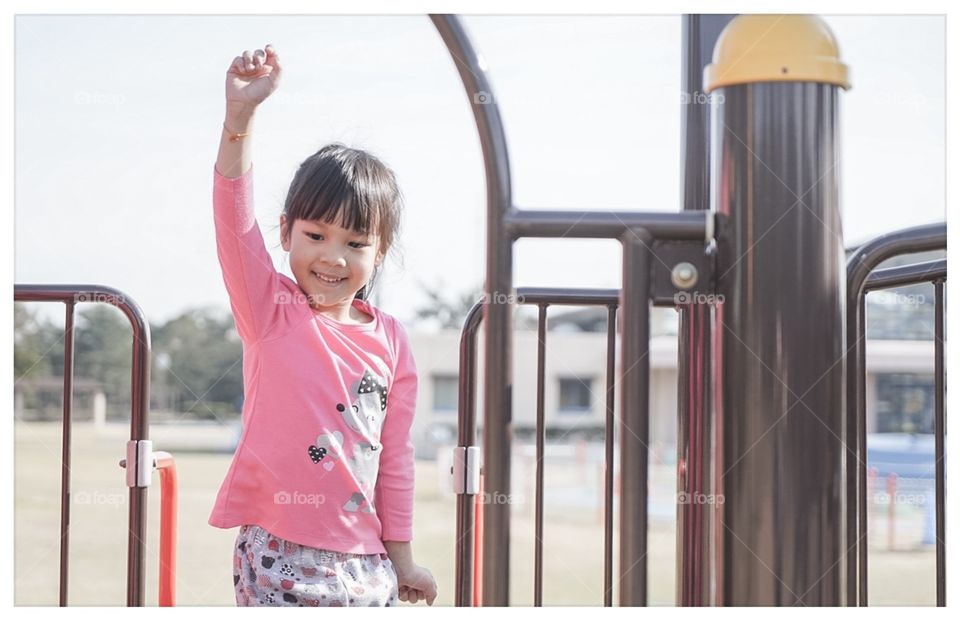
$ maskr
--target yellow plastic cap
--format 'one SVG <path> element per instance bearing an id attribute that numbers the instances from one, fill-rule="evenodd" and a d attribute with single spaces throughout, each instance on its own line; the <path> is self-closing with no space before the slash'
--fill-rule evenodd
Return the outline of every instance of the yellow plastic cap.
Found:
<path id="1" fill-rule="evenodd" d="M 714 48 L 712 63 L 704 68 L 704 89 L 707 93 L 724 86 L 760 82 L 781 81 L 827 83 L 850 89 L 848 67 L 840 61 L 839 50 L 835 37 L 825 22 L 818 17 L 809 15 L 742 15 L 733 19 L 722 31 Z"/>

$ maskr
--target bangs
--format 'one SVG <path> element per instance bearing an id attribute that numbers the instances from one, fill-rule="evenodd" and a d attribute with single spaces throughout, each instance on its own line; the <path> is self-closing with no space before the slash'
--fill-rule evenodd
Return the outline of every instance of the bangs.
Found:
<path id="1" fill-rule="evenodd" d="M 312 221 L 321 221 L 363 234 L 368 234 L 374 230 L 378 217 L 378 210 L 368 197 L 358 194 L 345 178 L 328 177 L 315 184 L 305 184 L 303 191 L 293 197 L 290 212 L 292 219 L 302 219 Z"/>

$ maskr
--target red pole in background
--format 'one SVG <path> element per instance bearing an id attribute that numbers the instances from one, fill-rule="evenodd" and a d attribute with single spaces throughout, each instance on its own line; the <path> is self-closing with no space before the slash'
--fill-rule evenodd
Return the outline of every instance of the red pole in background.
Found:
<path id="1" fill-rule="evenodd" d="M 602 460 L 599 464 L 600 475 L 599 473 L 599 482 L 597 486 L 599 498 L 597 508 L 597 519 L 599 524 L 603 524 L 603 517 L 605 513 L 605 486 L 606 464 Z M 620 496 L 619 479 L 619 473 L 615 471 L 614 480 L 613 496 L 611 504 L 617 500 Z"/>
<path id="2" fill-rule="evenodd" d="M 474 519 L 475 523 L 474 550 L 474 581 L 473 604 L 478 607 L 482 606 L 481 602 L 482 586 L 482 558 L 483 536 L 483 504 L 482 500 L 484 491 L 484 476 L 481 471 L 480 475 L 479 492 L 475 499 L 475 515 Z"/>
<path id="3" fill-rule="evenodd" d="M 895 499 L 897 484 L 897 474 L 892 472 L 887 476 L 887 491 L 889 499 L 888 504 L 888 550 L 894 550 L 895 545 L 896 513 Z"/>
<path id="4" fill-rule="evenodd" d="M 156 466 L 160 473 L 161 491 L 160 552 L 159 585 L 158 605 L 162 607 L 171 607 L 175 605 L 177 521 L 178 498 L 177 487 L 177 475 L 174 460 L 170 454 L 163 452 L 155 452 Z"/>

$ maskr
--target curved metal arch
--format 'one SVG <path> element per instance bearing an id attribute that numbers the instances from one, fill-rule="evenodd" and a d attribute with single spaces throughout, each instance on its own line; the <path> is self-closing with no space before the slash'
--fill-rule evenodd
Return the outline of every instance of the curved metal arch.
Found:
<path id="1" fill-rule="evenodd" d="M 512 195 L 506 139 L 497 101 L 487 75 L 487 64 L 474 49 L 468 36 L 456 15 L 429 15 L 447 48 L 463 83 L 477 125 L 486 176 L 487 204 L 486 231 L 486 275 L 484 288 L 488 299 L 495 299 L 498 292 L 505 294 L 512 290 L 512 241 L 506 231 L 506 218 L 512 206 Z M 485 330 L 484 443 L 483 471 L 487 489 L 509 495 L 510 490 L 512 414 L 512 336 L 510 306 L 506 304 L 484 304 L 483 311 Z M 482 563 L 482 598 L 485 606 L 507 604 L 509 593 L 509 550 L 510 530 L 509 505 L 484 504 L 484 522 L 491 527 L 483 538 Z M 458 503 L 458 522 L 468 508 Z M 458 592 L 458 598 L 469 594 Z"/>

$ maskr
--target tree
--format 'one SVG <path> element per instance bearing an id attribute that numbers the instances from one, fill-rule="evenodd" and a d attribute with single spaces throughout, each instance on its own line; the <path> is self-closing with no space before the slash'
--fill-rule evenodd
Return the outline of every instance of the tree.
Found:
<path id="1" fill-rule="evenodd" d="M 155 354 L 162 352 L 164 364 L 155 365 L 154 374 L 156 383 L 168 390 L 175 410 L 195 418 L 219 419 L 236 413 L 243 393 L 242 346 L 236 334 L 233 316 L 212 308 L 196 308 L 187 310 L 155 330 Z"/>
<path id="2" fill-rule="evenodd" d="M 217 418 L 237 414 L 243 393 L 242 349 L 231 314 L 210 308 L 187 309 L 161 326 L 152 326 L 151 395 L 153 401 L 169 404 L 184 417 Z M 132 355 L 132 333 L 130 324 L 119 310 L 106 304 L 97 303 L 78 305 L 74 327 L 74 378 L 94 380 L 104 385 L 109 417 L 129 417 Z M 64 366 L 64 329 L 48 321 L 41 321 L 25 304 L 15 304 L 14 361 L 15 380 L 62 377 Z"/>
<path id="3" fill-rule="evenodd" d="M 457 292 L 449 290 L 441 281 L 434 288 L 420 281 L 419 285 L 429 300 L 416 309 L 415 320 L 419 322 L 430 322 L 442 329 L 448 329 L 461 330 L 467 316 L 472 308 L 484 298 L 482 285 L 476 285 L 466 291 Z M 521 304 L 515 304 L 514 309 L 514 320 L 518 328 L 528 329 L 536 326 L 536 312 L 532 313 Z"/>
<path id="4" fill-rule="evenodd" d="M 53 368 L 59 367 L 62 375 L 63 353 L 63 330 L 53 325 L 48 321 L 40 321 L 32 310 L 24 303 L 14 303 L 14 381 L 29 377 L 45 377 L 54 374 Z"/>

